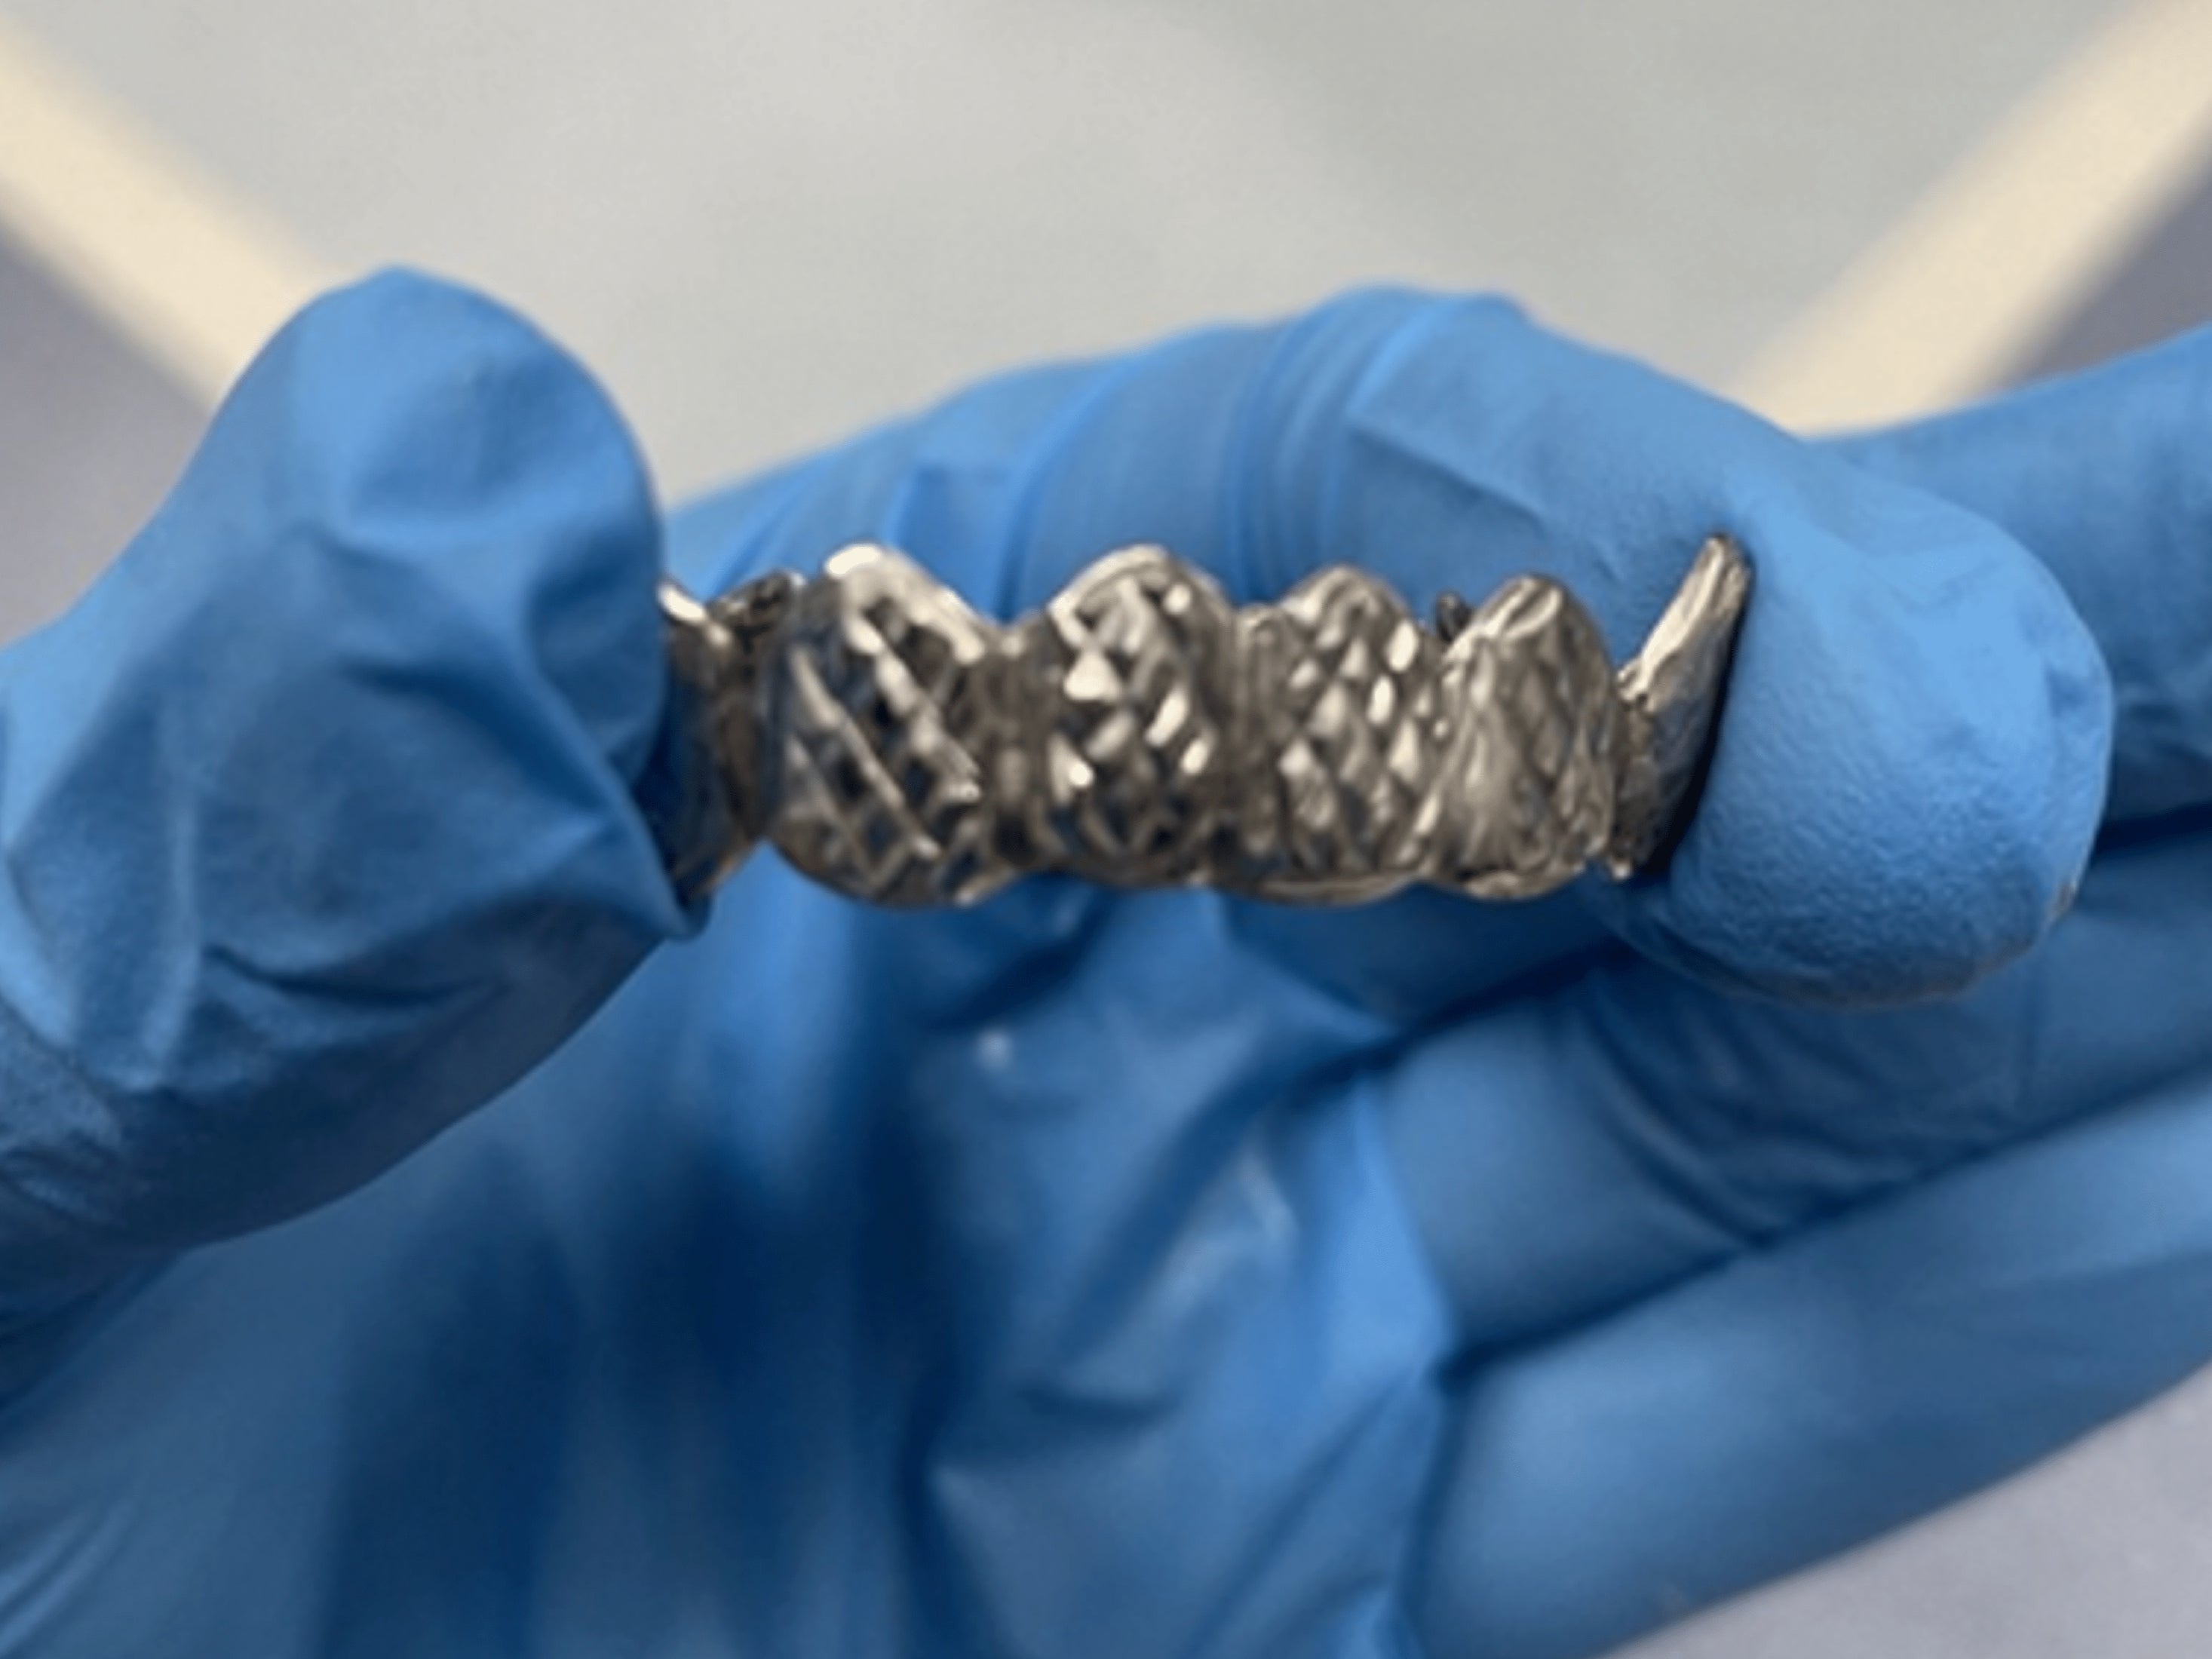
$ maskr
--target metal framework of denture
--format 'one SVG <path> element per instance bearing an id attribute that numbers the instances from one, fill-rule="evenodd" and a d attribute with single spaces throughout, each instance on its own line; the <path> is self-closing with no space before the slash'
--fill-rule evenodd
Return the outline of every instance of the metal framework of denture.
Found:
<path id="1" fill-rule="evenodd" d="M 668 582 L 662 592 L 685 761 L 679 802 L 660 829 L 678 885 L 690 896 L 708 891 L 763 840 L 803 873 L 855 897 L 891 905 L 969 904 L 1023 875 L 1056 871 L 1121 886 L 1197 885 L 1291 902 L 1354 902 L 1423 881 L 1487 900 L 1534 897 L 1596 863 L 1622 878 L 1663 860 L 1692 810 L 1752 578 L 1736 544 L 1717 536 L 1700 547 L 1680 589 L 1638 653 L 1616 672 L 1594 619 L 1565 586 L 1539 576 L 1511 580 L 1477 608 L 1448 594 L 1424 627 L 1390 586 L 1356 568 L 1328 567 L 1275 602 L 1233 607 L 1209 577 L 1159 547 L 1132 547 L 1093 562 L 1040 610 L 1003 625 L 982 617 L 912 561 L 873 544 L 845 548 L 812 580 L 774 572 L 704 602 Z"/>

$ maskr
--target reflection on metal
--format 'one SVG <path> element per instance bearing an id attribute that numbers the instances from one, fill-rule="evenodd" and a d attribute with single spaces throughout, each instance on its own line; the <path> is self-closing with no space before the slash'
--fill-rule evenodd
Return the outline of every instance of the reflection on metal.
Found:
<path id="1" fill-rule="evenodd" d="M 1093 563 L 1041 611 L 1005 626 L 986 619 L 901 554 L 867 544 L 838 552 L 812 581 L 777 572 L 706 603 L 665 586 L 672 672 L 690 761 L 680 805 L 658 828 L 686 895 L 706 892 L 763 839 L 804 873 L 848 895 L 887 904 L 971 903 L 1024 874 L 1057 871 L 1121 886 L 1200 885 L 1291 902 L 1355 902 L 1423 881 L 1494 900 L 1552 891 L 1597 860 L 1618 878 L 1656 866 L 1692 811 L 1751 583 L 1748 563 L 1730 541 L 1710 539 L 1641 653 L 1615 673 L 1591 617 L 1564 586 L 1534 576 L 1510 581 L 1478 608 L 1447 596 L 1425 629 L 1386 584 L 1348 567 L 1318 571 L 1279 602 L 1236 609 L 1206 575 L 1158 547 L 1127 549 Z"/>

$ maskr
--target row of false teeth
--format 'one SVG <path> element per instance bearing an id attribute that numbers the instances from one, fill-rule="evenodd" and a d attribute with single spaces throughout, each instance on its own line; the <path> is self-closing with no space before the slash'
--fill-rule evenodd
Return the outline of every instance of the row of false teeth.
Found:
<path id="1" fill-rule="evenodd" d="M 1234 608 L 1207 576 L 1159 547 L 1128 548 L 1090 565 L 1041 610 L 1006 625 L 988 620 L 902 555 L 870 544 L 842 550 L 810 581 L 777 572 L 706 604 L 666 586 L 672 662 L 702 763 L 669 842 L 679 884 L 703 891 L 763 839 L 804 873 L 851 896 L 888 904 L 971 903 L 1024 874 L 1055 872 L 1128 887 L 1200 884 L 1280 900 L 1348 903 L 1425 881 L 1483 898 L 1529 897 L 1557 888 L 1595 861 L 1625 877 L 1663 855 L 1691 802 L 1749 586 L 1749 567 L 1732 542 L 1711 538 L 1639 653 L 1616 673 L 1592 617 L 1563 586 L 1539 576 L 1508 581 L 1477 609 L 1447 597 L 1428 629 L 1380 579 L 1347 566 L 1322 569 L 1277 602 Z"/>

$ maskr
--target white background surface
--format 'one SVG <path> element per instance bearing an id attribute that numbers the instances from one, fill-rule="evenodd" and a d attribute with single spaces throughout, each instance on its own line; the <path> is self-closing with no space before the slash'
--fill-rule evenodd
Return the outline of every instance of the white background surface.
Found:
<path id="1" fill-rule="evenodd" d="M 0 0 L 13 18 L 341 265 L 413 260 L 489 284 L 544 319 L 608 376 L 675 489 L 812 444 L 1004 363 L 1097 348 L 1220 314 L 1275 312 L 1374 278 L 1511 289 L 1564 325 L 1713 380 L 1734 371 L 2031 84 L 2117 9 L 2112 0 Z"/>

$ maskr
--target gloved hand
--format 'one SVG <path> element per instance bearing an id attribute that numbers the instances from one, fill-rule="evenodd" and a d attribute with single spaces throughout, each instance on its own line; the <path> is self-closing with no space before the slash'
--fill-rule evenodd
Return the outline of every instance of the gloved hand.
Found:
<path id="1" fill-rule="evenodd" d="M 487 303 L 403 276 L 327 300 L 284 333 L 233 396 L 171 502 L 80 607 L 0 659 L 0 1654 L 283 1656 L 1583 1654 L 1900 1522 L 2018 1468 L 2212 1357 L 2212 513 L 2199 457 L 2212 406 L 2212 337 L 1936 425 L 1822 449 L 1486 304 L 1363 295 L 1284 327 L 1200 333 L 1119 362 L 1018 374 L 704 506 L 677 523 L 672 559 L 702 591 L 866 537 L 902 545 L 1002 615 L 1121 542 L 1165 541 L 1247 599 L 1331 560 L 1369 563 L 1417 602 L 1534 568 L 1568 580 L 1625 650 L 1715 528 L 1752 550 L 1759 578 L 1704 807 L 1665 880 L 1493 908 L 1427 893 L 1341 913 L 1032 881 L 966 915 L 865 910 L 756 858 L 699 925 L 672 900 L 635 795 L 651 786 L 664 697 L 653 599 L 660 529 L 621 424 L 573 364 Z"/>

